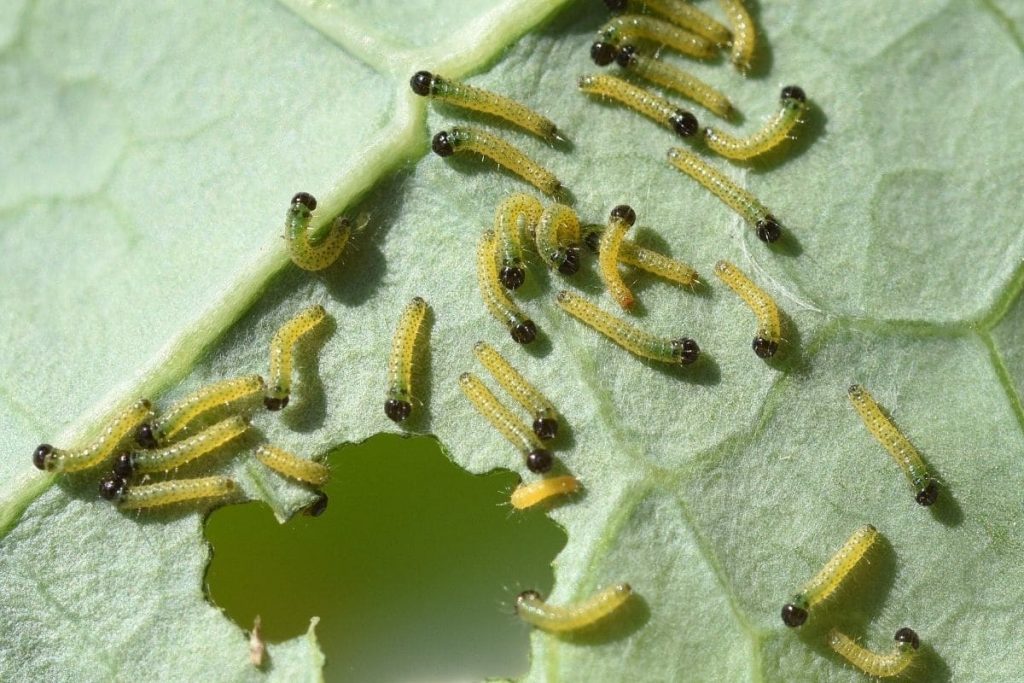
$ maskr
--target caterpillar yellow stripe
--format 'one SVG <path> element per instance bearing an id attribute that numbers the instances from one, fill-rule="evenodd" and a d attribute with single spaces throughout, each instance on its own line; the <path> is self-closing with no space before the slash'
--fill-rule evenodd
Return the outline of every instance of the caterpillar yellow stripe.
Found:
<path id="1" fill-rule="evenodd" d="M 781 93 L 779 111 L 773 116 L 757 131 L 745 138 L 737 137 L 709 126 L 703 130 L 706 145 L 713 151 L 724 157 L 735 160 L 747 160 L 767 153 L 789 138 L 791 132 L 796 124 L 800 122 L 807 109 L 806 94 L 799 86 L 786 86 Z"/>

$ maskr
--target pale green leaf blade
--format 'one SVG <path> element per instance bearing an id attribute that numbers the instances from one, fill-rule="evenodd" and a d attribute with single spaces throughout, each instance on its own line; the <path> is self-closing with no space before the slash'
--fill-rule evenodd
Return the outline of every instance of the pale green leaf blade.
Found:
<path id="1" fill-rule="evenodd" d="M 402 48 L 367 71 L 373 52 L 339 29 L 351 15 L 298 2 L 293 7 L 330 42 L 275 5 L 233 10 L 267 33 L 292 35 L 247 52 L 234 40 L 219 74 L 242 68 L 262 86 L 219 102 L 220 120 L 187 97 L 167 97 L 165 115 L 94 95 L 105 60 L 130 83 L 151 79 L 144 60 L 119 60 L 84 40 L 73 68 L 38 56 L 38 45 L 69 40 L 26 9 L 7 44 L 8 82 L 56 108 L 62 95 L 95 131 L 88 175 L 57 169 L 45 194 L 31 194 L 32 164 L 4 183 L 4 279 L 24 284 L 12 295 L 0 388 L 12 418 L 3 430 L 8 501 L 29 501 L 33 492 L 20 480 L 32 445 L 41 438 L 68 439 L 141 389 L 160 391 L 191 370 L 179 392 L 230 372 L 259 370 L 272 329 L 298 308 L 321 300 L 338 322 L 319 354 L 319 394 L 281 421 L 261 418 L 260 427 L 274 441 L 312 454 L 392 427 L 381 413 L 384 356 L 398 310 L 413 295 L 424 295 L 435 309 L 424 415 L 413 427 L 439 435 L 457 462 L 476 472 L 515 463 L 506 445 L 482 427 L 453 380 L 475 364 L 469 350 L 478 337 L 499 345 L 554 398 L 573 430 L 562 460 L 588 487 L 585 499 L 551 514 L 566 527 L 570 542 L 557 561 L 553 601 L 568 601 L 615 580 L 633 582 L 649 612 L 614 634 L 580 643 L 535 634 L 532 679 L 859 680 L 823 646 L 823 627 L 834 622 L 883 649 L 897 626 L 912 625 L 923 635 L 924 677 L 1007 680 L 1024 666 L 1004 638 L 1020 620 L 1020 466 L 1019 271 L 1024 245 L 1016 228 L 1022 145 L 1014 131 L 1022 94 L 1020 20 L 1012 3 L 909 3 L 888 14 L 865 2 L 836 8 L 806 2 L 762 6 L 756 17 L 772 53 L 768 77 L 742 80 L 720 65 L 694 68 L 742 101 L 748 126 L 773 109 L 778 84 L 798 82 L 816 104 L 794 156 L 768 170 L 732 171 L 785 221 L 799 243 L 798 255 L 769 252 L 718 202 L 662 162 L 672 136 L 626 111 L 595 104 L 572 90 L 576 74 L 593 70 L 585 51 L 602 14 L 583 3 L 522 41 L 474 83 L 516 94 L 552 116 L 574 139 L 571 152 L 516 138 L 572 187 L 585 220 L 599 220 L 612 205 L 629 200 L 672 253 L 693 263 L 708 280 L 716 258 L 732 258 L 775 294 L 790 319 L 791 358 L 768 366 L 749 353 L 753 318 L 728 291 L 713 285 L 710 296 L 694 296 L 644 279 L 639 289 L 646 328 L 694 335 L 712 360 L 689 376 L 639 363 L 561 314 L 550 301 L 558 276 L 529 295 L 527 305 L 546 335 L 533 355 L 514 348 L 477 299 L 471 252 L 501 196 L 521 186 L 474 163 L 450 164 L 429 155 L 379 186 L 364 204 L 372 224 L 341 266 L 315 278 L 289 269 L 272 278 L 284 261 L 277 235 L 282 203 L 297 188 L 321 194 L 326 221 L 391 169 L 427 150 L 422 106 L 403 85 L 415 67 L 468 69 L 543 15 L 531 2 L 485 41 L 467 41 L 448 55 L 380 4 L 365 14 L 381 43 Z M 24 544 L 20 555 L 5 554 L 0 575 L 13 578 L 42 570 L 26 558 L 58 554 L 65 533 L 100 548 L 140 527 L 79 492 L 54 488 L 41 497 L 3 542 Z M 780 625 L 777 608 L 856 525 L 876 524 L 889 542 L 875 569 L 799 636 Z M 854 379 L 869 385 L 924 453 L 946 486 L 934 513 L 914 506 L 900 475 L 845 403 L 844 388 Z M 240 461 L 232 469 L 250 492 L 262 492 L 281 514 L 304 499 Z M 78 229 L 119 219 L 126 233 L 103 232 L 95 252 L 115 259 L 39 242 L 38 222 L 71 245 Z M 84 548 L 60 608 L 112 581 Z M 344 126 L 328 97 L 305 98 L 282 74 L 318 58 L 323 66 L 305 92 L 348 93 Z M 206 558 L 191 516 L 167 526 L 170 551 L 201 567 Z M 158 596 L 188 595 L 190 614 L 206 612 L 195 573 L 173 585 L 158 572 L 150 585 Z M 213 644 L 242 639 L 225 621 L 210 620 Z M 38 277 L 39 265 L 57 255 L 73 276 Z M 217 40 L 182 30 L 215 60 L 226 54 Z M 307 124 L 309 137 L 274 139 L 283 121 Z M 261 152 L 239 197 L 238 169 L 254 148 Z M 247 104 L 266 115 L 255 122 L 224 113 Z M 447 109 L 426 114 L 431 132 L 453 121 Z M 88 305 L 114 291 L 126 298 L 102 308 Z M 50 80 L 29 83 L 35 58 Z M 474 18 L 452 19 L 452 41 Z M 106 344 L 75 343 L 101 330 Z M 141 120 L 166 129 L 138 136 Z M 583 288 L 597 295 L 596 278 L 582 274 Z M 82 636 L 82 610 L 66 631 Z M 141 537 L 123 552 L 144 555 Z M 167 34 L 167 19 L 147 29 Z"/>

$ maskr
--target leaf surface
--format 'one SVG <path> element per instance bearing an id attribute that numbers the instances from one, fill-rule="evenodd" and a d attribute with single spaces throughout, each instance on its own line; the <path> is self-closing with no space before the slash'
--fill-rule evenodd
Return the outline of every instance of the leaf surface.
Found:
<path id="1" fill-rule="evenodd" d="M 430 356 L 418 380 L 424 406 L 412 429 L 437 435 L 455 461 L 473 472 L 520 466 L 507 446 L 479 420 L 459 391 L 455 377 L 475 367 L 472 342 L 489 340 L 550 395 L 571 428 L 557 455 L 586 484 L 587 496 L 552 513 L 570 540 L 555 562 L 554 602 L 577 599 L 613 581 L 628 580 L 643 598 L 624 622 L 582 640 L 534 634 L 531 680 L 857 680 L 861 677 L 824 648 L 824 632 L 834 623 L 880 650 L 899 626 L 912 625 L 923 638 L 922 679 L 1008 680 L 1024 667 L 1009 640 L 1021 618 L 1020 461 L 1023 438 L 1020 277 L 1024 242 L 1017 225 L 1024 142 L 1015 134 L 1024 92 L 1020 9 L 1012 2 L 915 2 L 881 13 L 873 3 L 762 3 L 754 15 L 767 48 L 758 75 L 743 80 L 722 63 L 692 67 L 739 102 L 749 129 L 774 110 L 780 84 L 799 83 L 814 105 L 788 152 L 759 166 L 726 169 L 781 217 L 794 238 L 787 249 L 769 251 L 725 206 L 663 162 L 674 136 L 630 112 L 575 93 L 575 77 L 594 70 L 586 49 L 603 16 L 598 3 L 506 2 L 431 2 L 397 11 L 393 3 L 223 2 L 185 13 L 175 3 L 149 3 L 125 12 L 105 3 L 9 2 L 0 14 L 0 144 L 11 160 L 0 169 L 0 321 L 0 519 L 7 530 L 0 555 L 0 629 L 0 677 L 251 677 L 244 635 L 204 600 L 200 588 L 207 552 L 195 514 L 137 519 L 94 498 L 94 479 L 52 482 L 30 468 L 29 453 L 40 440 L 63 444 L 87 437 L 113 409 L 142 394 L 168 401 L 212 379 L 264 369 L 267 340 L 299 308 L 322 302 L 336 321 L 283 417 L 260 417 L 257 427 L 273 442 L 311 455 L 394 427 L 382 415 L 385 358 L 400 307 L 417 294 L 431 303 Z M 571 284 L 533 268 L 524 304 L 544 334 L 531 350 L 516 348 L 483 308 L 476 290 L 473 250 L 501 198 L 522 186 L 476 160 L 426 157 L 430 133 L 464 119 L 451 108 L 430 108 L 407 90 L 407 77 L 421 67 L 514 95 L 551 116 L 573 139 L 567 150 L 508 133 L 571 187 L 583 220 L 597 223 L 619 202 L 636 207 L 642 237 L 695 266 L 710 286 L 699 295 L 634 276 L 645 329 L 697 338 L 708 359 L 684 373 L 639 362 L 558 311 L 551 294 L 567 285 L 600 297 L 600 284 L 589 264 Z M 370 219 L 340 264 L 315 277 L 288 267 L 279 223 L 289 196 L 302 188 L 321 198 L 320 224 L 343 209 Z M 782 627 L 777 610 L 855 527 L 876 525 L 887 541 L 869 569 L 798 634 Z M 932 511 L 916 507 L 896 467 L 861 425 L 844 397 L 852 380 L 867 385 L 920 449 L 944 485 Z M 766 365 L 749 352 L 754 318 L 710 273 L 717 258 L 730 258 L 775 296 L 787 317 L 788 357 Z M 223 466 L 282 516 L 308 499 L 240 458 Z M 322 656 L 308 636 L 272 648 L 275 677 L 318 677 Z"/>

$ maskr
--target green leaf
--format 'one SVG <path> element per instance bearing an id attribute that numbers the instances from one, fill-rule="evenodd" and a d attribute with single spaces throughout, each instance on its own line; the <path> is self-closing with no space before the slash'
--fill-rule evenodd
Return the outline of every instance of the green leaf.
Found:
<path id="1" fill-rule="evenodd" d="M 586 49 L 603 16 L 599 4 L 530 1 L 344 5 L 288 0 L 281 4 L 230 2 L 183 12 L 178 4 L 7 3 L 0 12 L 0 229 L 2 274 L 0 344 L 0 492 L 1 678 L 244 678 L 253 676 L 244 635 L 204 600 L 200 587 L 208 553 L 194 514 L 134 518 L 96 499 L 90 478 L 54 481 L 30 469 L 29 453 L 42 440 L 66 445 L 89 436 L 113 410 L 140 395 L 172 398 L 215 378 L 262 369 L 273 329 L 301 307 L 321 301 L 337 322 L 283 417 L 260 416 L 258 427 L 273 442 L 311 455 L 394 428 L 382 414 L 384 361 L 395 319 L 409 297 L 423 295 L 433 306 L 429 363 L 418 380 L 425 403 L 414 430 L 437 435 L 453 459 L 473 473 L 518 465 L 506 444 L 484 426 L 457 389 L 457 374 L 475 368 L 471 346 L 479 337 L 496 345 L 555 400 L 572 432 L 557 455 L 585 484 L 587 495 L 550 513 L 567 531 L 568 543 L 555 562 L 554 602 L 570 602 L 614 581 L 628 580 L 643 599 L 609 630 L 574 640 L 533 633 L 531 680 L 858 680 L 862 677 L 826 649 L 823 634 L 834 624 L 881 650 L 899 625 L 913 626 L 923 641 L 921 680 L 1011 680 L 1024 666 L 1010 642 L 1021 619 L 1020 454 L 1024 444 L 1021 240 L 1016 209 L 1024 166 L 1019 135 L 1024 16 L 1015 2 L 838 3 L 760 3 L 755 18 L 763 40 L 762 68 L 745 80 L 720 63 L 692 68 L 730 93 L 751 128 L 774 109 L 780 84 L 800 83 L 814 104 L 789 152 L 759 166 L 726 169 L 779 215 L 795 239 L 787 250 L 768 250 L 726 207 L 663 162 L 674 136 L 635 114 L 577 94 L 574 78 L 593 69 Z M 430 107 L 410 93 L 405 80 L 420 67 L 515 95 L 551 116 L 573 138 L 570 150 L 507 133 L 571 187 L 583 220 L 598 222 L 615 203 L 631 202 L 653 242 L 696 266 L 710 286 L 699 296 L 638 276 L 639 323 L 652 331 L 696 337 L 708 357 L 700 368 L 677 372 L 642 363 L 561 314 L 551 293 L 567 285 L 600 295 L 592 267 L 567 284 L 534 268 L 524 304 L 545 334 L 532 350 L 517 349 L 484 310 L 476 291 L 472 247 L 502 197 L 522 186 L 470 158 L 449 164 L 427 153 L 430 133 L 463 118 L 454 110 Z M 370 217 L 341 264 L 316 277 L 290 268 L 280 236 L 283 206 L 301 188 L 321 198 L 320 225 L 342 210 Z M 798 634 L 781 626 L 777 609 L 856 526 L 876 525 L 887 540 L 875 561 Z M 851 380 L 867 385 L 921 450 L 944 484 L 935 510 L 916 507 L 897 468 L 861 425 L 844 397 Z M 710 273 L 717 258 L 732 259 L 777 298 L 788 319 L 789 356 L 765 365 L 749 351 L 754 318 Z M 309 497 L 266 476 L 240 458 L 223 466 L 282 517 Z M 317 678 L 323 659 L 311 636 L 271 646 L 274 678 Z"/>

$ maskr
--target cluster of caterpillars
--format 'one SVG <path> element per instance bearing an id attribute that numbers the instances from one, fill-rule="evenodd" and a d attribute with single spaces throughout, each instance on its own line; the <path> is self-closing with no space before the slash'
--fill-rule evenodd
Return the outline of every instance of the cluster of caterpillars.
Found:
<path id="1" fill-rule="evenodd" d="M 65 449 L 42 443 L 33 454 L 33 464 L 42 471 L 70 474 L 110 466 L 109 474 L 99 481 L 99 495 L 126 510 L 158 507 L 189 501 L 223 502 L 242 495 L 236 480 L 220 475 L 180 478 L 175 475 L 180 468 L 211 462 L 215 454 L 222 454 L 241 443 L 250 431 L 250 418 L 254 410 L 280 411 L 288 405 L 292 386 L 293 355 L 297 344 L 325 322 L 327 314 L 323 306 L 314 305 L 302 310 L 278 328 L 270 343 L 268 381 L 256 374 L 221 380 L 200 388 L 160 412 L 146 398 L 135 401 L 112 418 L 95 438 L 79 447 Z M 263 465 L 288 478 L 315 487 L 317 496 L 306 511 L 317 516 L 325 510 L 328 497 L 320 490 L 331 474 L 326 464 L 296 455 L 269 443 L 256 444 L 253 455 Z"/>
<path id="2" fill-rule="evenodd" d="M 702 130 L 696 115 L 640 84 L 641 79 L 678 94 L 728 122 L 737 112 L 731 100 L 719 89 L 659 57 L 662 49 L 700 60 L 713 59 L 721 48 L 730 47 L 731 61 L 742 74 L 750 70 L 758 44 L 753 21 L 740 0 L 720 0 L 729 27 L 682 0 L 606 0 L 608 7 L 618 13 L 601 27 L 589 53 L 598 66 L 618 65 L 621 75 L 599 73 L 582 76 L 577 83 L 582 92 L 626 106 L 714 154 L 733 162 L 748 162 L 781 148 L 804 118 L 809 107 L 804 90 L 795 84 L 782 88 L 777 111 L 758 128 L 743 137 L 709 125 Z M 629 314 L 637 301 L 620 268 L 623 264 L 690 288 L 701 285 L 697 272 L 689 265 L 628 240 L 637 212 L 626 203 L 613 208 L 602 223 L 586 223 L 568 203 L 566 188 L 553 173 L 496 134 L 469 127 L 456 127 L 435 134 L 432 151 L 445 158 L 464 151 L 493 161 L 555 200 L 547 205 L 525 193 L 512 194 L 498 205 L 492 229 L 484 232 L 477 243 L 476 266 L 479 291 L 487 311 L 504 326 L 516 344 L 530 344 L 538 337 L 538 326 L 513 298 L 528 277 L 529 246 L 552 273 L 571 278 L 581 267 L 583 245 L 597 254 L 597 271 L 611 300 Z M 554 436 L 558 418 L 551 403 L 490 345 L 479 341 L 474 351 L 498 384 L 533 416 L 532 430 L 472 372 L 459 376 L 460 387 L 478 412 L 520 452 L 529 471 L 546 475 L 555 462 L 544 442 Z M 581 294 L 562 289 L 554 300 L 563 311 L 637 356 L 682 367 L 699 361 L 701 347 L 689 336 L 656 335 L 608 311 Z M 494 116 L 552 143 L 563 138 L 556 124 L 513 99 L 421 70 L 409 81 L 415 94 Z M 671 146 L 666 157 L 671 166 L 689 176 L 737 213 L 760 241 L 770 244 L 783 238 L 783 225 L 761 201 L 694 150 Z M 914 488 L 916 503 L 932 505 L 939 489 L 914 448 L 892 424 L 862 387 L 852 386 L 849 397 L 871 433 L 888 449 Z M 615 584 L 581 603 L 562 608 L 546 605 L 535 591 L 526 591 L 516 599 L 517 612 L 526 620 L 549 631 L 565 631 L 588 625 L 619 607 L 632 591 L 628 584 Z M 749 306 L 757 322 L 751 349 L 761 358 L 773 358 L 784 341 L 782 319 L 774 299 L 732 262 L 721 260 L 714 264 L 713 274 Z M 806 620 L 811 607 L 830 596 L 875 542 L 877 530 L 865 525 L 782 611 L 785 624 L 796 627 Z M 913 660 L 920 643 L 916 632 L 906 627 L 898 629 L 892 653 L 872 653 L 835 629 L 828 634 L 829 647 L 863 671 L 878 677 L 899 675 Z M 575 477 L 562 473 L 520 486 L 511 497 L 517 509 L 580 489 Z M 392 381 L 386 411 L 409 384 Z"/>
<path id="3" fill-rule="evenodd" d="M 99 484 L 100 495 L 128 510 L 201 500 L 223 501 L 239 495 L 239 484 L 225 476 L 173 478 L 178 469 L 239 442 L 249 430 L 249 416 L 261 398 L 264 409 L 277 412 L 289 404 L 294 346 L 327 318 L 323 306 L 311 306 L 283 324 L 271 341 L 269 382 L 258 375 L 227 379 L 204 387 L 158 414 L 148 400 L 138 400 L 117 414 L 90 444 L 66 450 L 43 444 L 32 455 L 37 468 L 65 474 L 110 465 L 111 471 Z M 614 206 L 602 222 L 586 223 L 568 203 L 569 193 L 555 175 L 495 132 L 460 124 L 434 134 L 431 147 L 441 158 L 460 154 L 487 157 L 548 196 L 549 204 L 525 193 L 511 194 L 497 206 L 493 226 L 476 243 L 476 274 L 483 305 L 519 346 L 535 342 L 539 328 L 513 297 L 527 280 L 531 248 L 545 267 L 565 278 L 577 274 L 583 261 L 583 247 L 596 254 L 597 271 L 610 299 L 628 315 L 637 302 L 619 267 L 624 265 L 691 289 L 702 284 L 694 267 L 628 239 L 638 215 L 629 204 Z M 600 73 L 581 76 L 577 82 L 580 91 L 627 107 L 729 161 L 746 162 L 781 147 L 808 112 L 807 96 L 799 86 L 783 87 L 777 112 L 750 134 L 741 137 L 710 126 L 702 129 L 696 115 L 637 82 L 646 81 L 678 94 L 728 122 L 737 108 L 721 90 L 659 57 L 663 48 L 692 59 L 709 60 L 728 47 L 734 67 L 745 74 L 753 64 L 757 42 L 754 23 L 741 0 L 719 0 L 728 26 L 682 0 L 604 0 L 616 15 L 600 27 L 589 57 L 599 66 L 618 65 L 621 75 Z M 506 405 L 479 376 L 466 371 L 457 378 L 461 389 L 478 413 L 517 449 L 529 471 L 542 477 L 511 492 L 510 503 L 517 511 L 576 494 L 582 486 L 550 452 L 562 419 L 552 402 L 492 345 L 481 341 L 472 346 L 475 356 L 493 380 L 530 416 L 528 422 Z M 700 361 L 701 347 L 690 336 L 655 334 L 574 292 L 561 289 L 552 301 L 559 309 L 638 357 L 675 366 L 690 366 Z M 427 71 L 417 71 L 410 79 L 411 90 L 417 95 L 503 121 L 554 145 L 566 140 L 555 123 L 513 99 Z M 317 200 L 301 191 L 293 196 L 286 214 L 285 236 L 292 261 L 303 270 L 319 271 L 337 261 L 353 231 L 352 221 L 342 215 L 313 227 Z M 414 373 L 430 309 L 425 299 L 416 296 L 401 311 L 387 364 L 384 415 L 401 424 L 415 413 Z M 783 225 L 756 197 L 694 151 L 674 146 L 666 152 L 669 164 L 695 180 L 743 218 L 760 241 L 773 244 L 783 236 Z M 516 611 L 523 620 L 546 631 L 563 632 L 589 627 L 619 609 L 633 595 L 629 583 L 615 583 L 577 603 L 563 606 L 548 605 L 535 590 L 523 591 L 515 600 Z M 880 534 L 865 524 L 782 609 L 783 623 L 795 629 L 806 622 L 813 608 L 832 596 L 870 552 Z M 870 432 L 890 453 L 910 481 L 916 502 L 926 507 L 937 500 L 938 486 L 918 453 L 862 386 L 852 385 L 848 397 Z M 759 358 L 773 358 L 783 341 L 781 316 L 774 300 L 733 263 L 722 259 L 713 266 L 714 275 L 745 302 L 757 319 L 752 349 Z M 895 633 L 895 648 L 886 654 L 869 651 L 833 628 L 826 640 L 833 650 L 870 676 L 898 676 L 913 662 L 920 643 L 916 632 L 904 626 Z M 331 475 L 325 464 L 262 442 L 253 449 L 255 458 L 279 474 L 319 489 Z M 321 514 L 327 497 L 321 491 L 307 512 Z"/>

